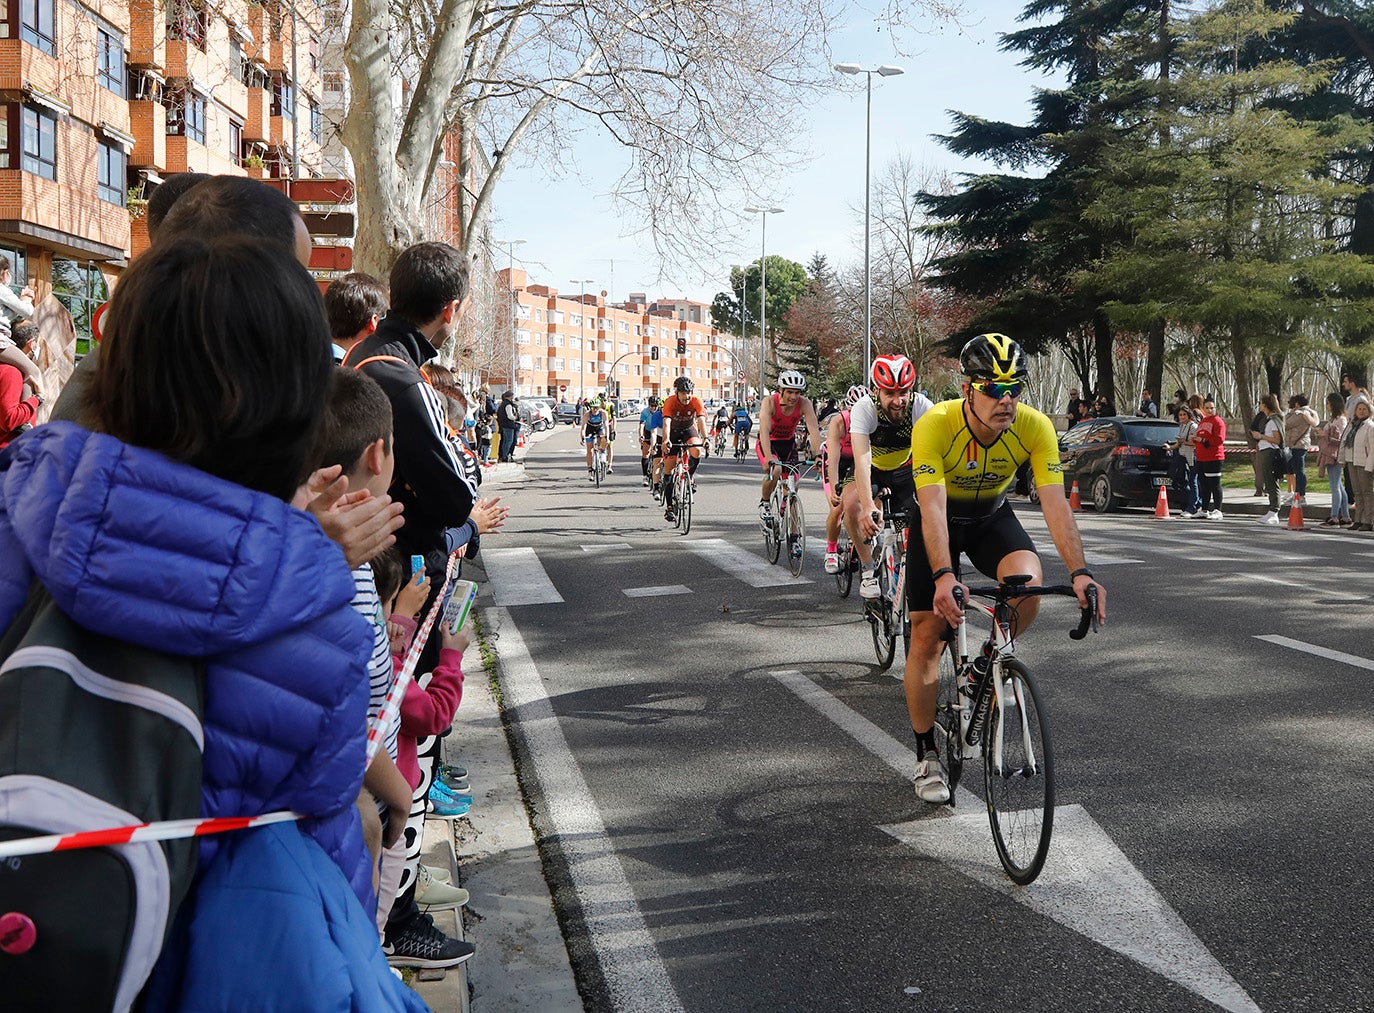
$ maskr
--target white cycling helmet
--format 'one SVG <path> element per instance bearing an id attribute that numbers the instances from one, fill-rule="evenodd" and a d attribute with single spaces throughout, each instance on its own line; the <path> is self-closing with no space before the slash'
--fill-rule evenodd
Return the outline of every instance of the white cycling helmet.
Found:
<path id="1" fill-rule="evenodd" d="M 786 370 L 781 373 L 778 378 L 778 385 L 780 389 L 787 390 L 805 391 L 807 384 L 806 378 L 800 372 L 793 370 Z"/>
<path id="2" fill-rule="evenodd" d="M 847 408 L 852 408 L 859 400 L 868 395 L 868 389 L 860 385 L 856 385 L 849 388 L 845 398 L 844 403 Z"/>

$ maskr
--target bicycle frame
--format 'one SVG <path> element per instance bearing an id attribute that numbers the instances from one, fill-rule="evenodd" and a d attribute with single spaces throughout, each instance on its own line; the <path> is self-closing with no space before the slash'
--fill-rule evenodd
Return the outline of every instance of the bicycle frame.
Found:
<path id="1" fill-rule="evenodd" d="M 990 699 L 1000 701 L 1005 691 L 1005 663 L 1015 657 L 1015 643 L 1010 631 L 1010 605 L 999 603 L 991 607 L 978 600 L 970 600 L 964 604 L 965 611 L 974 610 L 992 621 L 989 637 L 991 651 L 988 682 L 997 693 Z M 991 717 L 996 724 L 988 731 L 984 726 L 974 727 L 983 708 L 988 707 L 988 689 L 981 685 L 969 705 L 969 729 L 992 736 L 993 769 L 1000 774 L 1002 767 L 1002 746 L 1004 729 L 1000 727 L 1001 713 Z M 956 628 L 957 670 L 962 671 L 970 660 L 968 650 L 968 624 L 967 620 Z M 1023 741 L 1034 772 L 1038 766 L 1026 720 L 1024 708 L 1020 708 Z M 977 744 L 964 740 L 958 744 L 966 759 L 976 756 Z M 961 723 L 960 731 L 961 737 L 965 731 Z"/>

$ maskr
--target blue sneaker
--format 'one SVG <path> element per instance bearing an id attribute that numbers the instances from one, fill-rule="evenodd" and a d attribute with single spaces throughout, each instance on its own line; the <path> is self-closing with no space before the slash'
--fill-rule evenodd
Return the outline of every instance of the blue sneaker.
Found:
<path id="1" fill-rule="evenodd" d="M 455 799 L 466 799 L 471 801 L 472 797 L 471 792 L 451 788 L 441 781 L 434 781 L 429 789 L 428 796 L 431 801 L 449 801 Z"/>
<path id="2" fill-rule="evenodd" d="M 472 800 L 471 796 L 450 795 L 442 796 L 431 791 L 429 796 L 430 816 L 441 819 L 453 819 L 466 815 L 471 808 Z"/>

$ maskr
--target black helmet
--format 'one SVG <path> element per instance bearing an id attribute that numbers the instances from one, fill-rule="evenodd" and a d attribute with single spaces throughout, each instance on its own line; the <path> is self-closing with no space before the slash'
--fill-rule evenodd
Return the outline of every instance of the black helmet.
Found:
<path id="1" fill-rule="evenodd" d="M 692 381 L 688 376 L 680 376 L 674 382 L 674 388 L 677 393 L 686 395 L 691 394 L 694 388 Z"/>
<path id="2" fill-rule="evenodd" d="M 661 402 L 660 398 L 656 395 L 651 395 L 648 399 L 648 404 L 651 409 L 656 409 L 660 406 Z"/>
<path id="3" fill-rule="evenodd" d="M 998 333 L 979 334 L 967 342 L 961 351 L 959 360 L 961 372 L 970 378 L 1007 382 L 1024 379 L 1028 376 L 1026 357 L 1020 345 L 1008 336 Z"/>

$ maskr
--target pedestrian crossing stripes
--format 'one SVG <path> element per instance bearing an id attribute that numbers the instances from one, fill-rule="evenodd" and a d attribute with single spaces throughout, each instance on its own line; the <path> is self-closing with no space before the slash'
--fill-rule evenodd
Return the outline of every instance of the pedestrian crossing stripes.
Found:
<path id="1" fill-rule="evenodd" d="M 489 575 L 496 576 L 491 582 L 497 605 L 501 607 L 564 602 L 563 598 L 553 584 L 533 548 L 485 548 L 482 553 Z"/>
<path id="2" fill-rule="evenodd" d="M 730 575 L 755 588 L 759 588 L 812 583 L 807 577 L 794 578 L 786 570 L 768 563 L 763 559 L 721 538 L 685 540 L 682 544 L 706 561 Z"/>
<path id="3" fill-rule="evenodd" d="M 622 593 L 627 597 L 637 598 L 642 597 L 653 597 L 686 594 L 692 593 L 690 588 L 680 585 L 656 586 L 623 589 Z"/>

